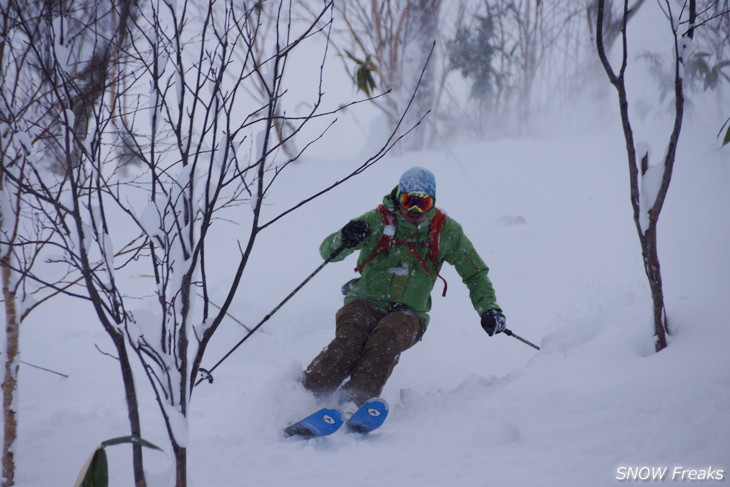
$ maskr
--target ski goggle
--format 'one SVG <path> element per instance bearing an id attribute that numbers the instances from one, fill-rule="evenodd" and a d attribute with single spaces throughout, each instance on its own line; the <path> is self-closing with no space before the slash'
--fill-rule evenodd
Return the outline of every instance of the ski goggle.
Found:
<path id="1" fill-rule="evenodd" d="M 416 210 L 422 213 L 431 210 L 434 206 L 434 197 L 426 194 L 408 193 L 401 193 L 399 196 L 399 202 L 407 211 Z"/>

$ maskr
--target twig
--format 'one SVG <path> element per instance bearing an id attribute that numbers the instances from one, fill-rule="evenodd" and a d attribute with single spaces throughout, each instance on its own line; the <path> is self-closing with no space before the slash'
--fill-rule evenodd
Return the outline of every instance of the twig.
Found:
<path id="1" fill-rule="evenodd" d="M 69 375 L 59 372 L 43 367 L 24 361 L 21 360 L 21 363 L 28 366 L 38 369 L 67 378 L 69 377 Z"/>
<path id="2" fill-rule="evenodd" d="M 51 373 L 67 378 L 69 377 L 69 375 L 50 369 L 31 363 L 21 360 L 20 362 L 25 365 Z M 0 355 L 2 355 L 2 352 L 0 352 Z"/>
<path id="3" fill-rule="evenodd" d="M 96 344 L 95 343 L 95 348 L 103 355 L 113 358 L 113 359 L 118 361 L 119 359 L 119 358 L 109 353 L 104 351 Z"/>

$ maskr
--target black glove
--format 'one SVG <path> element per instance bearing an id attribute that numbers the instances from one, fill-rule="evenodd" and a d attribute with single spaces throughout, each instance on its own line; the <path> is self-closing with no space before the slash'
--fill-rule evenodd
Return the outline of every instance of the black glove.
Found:
<path id="1" fill-rule="evenodd" d="M 506 316 L 498 309 L 492 309 L 484 312 L 481 317 L 481 324 L 483 328 L 490 337 L 504 331 L 506 326 Z"/>
<path id="2" fill-rule="evenodd" d="M 343 227 L 341 231 L 341 240 L 344 245 L 349 248 L 356 246 L 369 235 L 370 231 L 369 224 L 363 220 L 353 220 Z"/>

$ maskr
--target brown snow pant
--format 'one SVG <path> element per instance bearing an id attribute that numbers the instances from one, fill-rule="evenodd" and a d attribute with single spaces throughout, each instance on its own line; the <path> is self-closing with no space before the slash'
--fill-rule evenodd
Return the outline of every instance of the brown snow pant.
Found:
<path id="1" fill-rule="evenodd" d="M 304 373 L 302 384 L 309 390 L 318 395 L 333 393 L 349 375 L 349 380 L 342 388 L 343 402 L 352 401 L 360 405 L 370 398 L 379 396 L 386 382 L 399 360 L 400 354 L 417 343 L 425 332 L 419 317 L 406 311 L 390 311 L 376 306 L 365 300 L 353 300 L 344 305 L 336 314 L 336 327 L 335 338 L 311 363 Z"/>

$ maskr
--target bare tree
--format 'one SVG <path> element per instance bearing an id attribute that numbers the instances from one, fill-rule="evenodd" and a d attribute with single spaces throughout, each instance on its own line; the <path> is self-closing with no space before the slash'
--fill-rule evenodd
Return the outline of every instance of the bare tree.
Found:
<path id="1" fill-rule="evenodd" d="M 714 91 L 716 99 L 715 107 L 722 116 L 723 96 L 726 87 L 730 80 L 730 38 L 727 34 L 730 30 L 730 0 L 697 0 L 695 8 L 699 21 L 695 28 L 695 34 L 692 38 L 692 48 L 685 59 L 684 86 L 686 94 L 690 95 L 694 92 Z M 671 62 L 668 70 L 664 69 L 664 60 L 661 55 L 647 51 L 641 55 L 650 64 L 650 72 L 659 80 L 660 98 L 663 100 L 674 91 Z"/>
<path id="2" fill-rule="evenodd" d="M 245 64 L 246 58 L 251 56 L 263 60 L 267 58 L 267 52 L 272 52 L 274 48 L 271 44 L 276 42 L 277 38 L 273 32 L 277 26 L 277 17 L 280 13 L 273 4 L 268 4 L 260 1 L 252 11 L 251 26 L 256 31 L 251 34 L 250 52 L 242 50 L 234 53 L 237 62 Z M 294 138 L 289 136 L 294 126 L 281 112 L 286 107 L 276 106 L 279 113 L 275 113 L 275 134 L 280 143 L 280 148 L 288 158 L 296 158 L 297 151 Z M 263 106 L 267 105 L 269 98 L 268 85 L 259 78 L 258 82 L 248 83 L 244 85 L 247 94 Z M 315 19 L 321 13 L 316 5 Z"/>
<path id="3" fill-rule="evenodd" d="M 80 278 L 69 274 L 48 284 L 30 285 L 27 279 L 40 261 L 43 249 L 52 238 L 53 228 L 40 222 L 34 208 L 23 201 L 21 187 L 25 184 L 30 161 L 45 159 L 37 156 L 41 153 L 47 156 L 45 163 L 58 169 L 61 155 L 52 144 L 46 144 L 58 130 L 58 106 L 54 106 L 49 95 L 53 90 L 53 80 L 49 77 L 51 58 L 50 53 L 58 49 L 73 47 L 63 61 L 67 68 L 69 93 L 77 122 L 76 131 L 81 137 L 86 131 L 91 107 L 108 86 L 109 67 L 119 56 L 110 46 L 123 46 L 126 35 L 126 25 L 135 4 L 130 0 L 98 2 L 74 1 L 26 3 L 9 0 L 0 4 L 1 21 L 0 32 L 0 192 L 4 201 L 0 210 L 2 282 L 4 306 L 7 325 L 5 335 L 5 372 L 3 384 L 4 412 L 3 485 L 14 485 L 14 445 L 17 435 L 17 387 L 20 350 L 20 324 L 35 307 L 58 294 L 59 290 L 71 288 Z M 141 455 L 137 446 L 133 456 L 137 485 L 144 485 Z M 130 411 L 133 432 L 139 436 L 138 419 L 134 422 L 135 413 Z M 53 36 L 54 29 L 62 29 L 57 38 Z M 100 37 L 92 45 L 93 37 Z"/>
<path id="4" fill-rule="evenodd" d="M 447 78 L 445 91 L 449 99 L 441 105 L 453 112 L 451 120 L 462 120 L 460 130 L 472 128 L 481 135 L 528 134 L 534 130 L 541 114 L 564 109 L 565 105 L 576 98 L 577 92 L 591 85 L 593 72 L 585 59 L 595 60 L 585 17 L 590 8 L 579 2 L 568 0 L 541 1 L 529 0 L 461 0 L 457 11 L 448 15 L 453 25 L 443 29 L 442 36 L 446 37 L 451 70 L 458 70 L 471 84 L 470 97 L 467 104 L 463 96 L 465 89 L 457 90 L 453 81 Z M 475 88 L 481 83 L 479 98 L 475 98 Z M 489 80 L 488 89 L 484 89 L 486 80 Z"/>
<path id="5" fill-rule="evenodd" d="M 281 175 L 312 144 L 324 136 L 338 109 L 324 107 L 322 79 L 333 14 L 332 1 L 321 2 L 316 18 L 305 24 L 293 22 L 291 1 L 281 0 L 274 5 L 274 21 L 268 42 L 258 42 L 261 4 L 233 1 L 167 1 L 144 6 L 130 21 L 130 43 L 118 75 L 124 81 L 124 93 L 95 98 L 84 115 L 88 122 L 83 128 L 77 124 L 72 79 L 56 48 L 51 51 L 48 77 L 54 80 L 49 93 L 58 130 L 51 132 L 47 144 L 64 156 L 62 171 L 46 171 L 37 159 L 29 158 L 24 171 L 11 173 L 8 179 L 55 233 L 51 244 L 63 254 L 54 262 L 78 272 L 83 278 L 81 289 L 62 289 L 65 293 L 89 301 L 117 349 L 123 372 L 131 374 L 127 352 L 137 356 L 155 395 L 170 441 L 176 465 L 176 486 L 183 487 L 187 481 L 187 432 L 190 400 L 206 348 L 233 301 L 259 234 L 289 213 L 372 166 L 411 130 L 401 131 L 402 121 L 415 96 L 415 90 L 387 141 L 363 164 L 287 209 L 268 215 L 263 202 Z M 310 43 L 320 47 L 319 68 L 312 79 L 313 97 L 303 113 L 285 112 L 289 83 L 304 83 L 303 73 L 289 80 L 288 61 Z M 207 255 L 231 239 L 219 222 L 242 219 L 241 206 L 251 211 L 243 216 L 249 234 L 238 243 L 237 262 L 224 270 L 209 266 Z M 119 137 L 143 166 L 125 176 L 117 170 Z M 314 123 L 322 123 L 319 134 L 305 141 L 292 157 L 282 147 Z M 251 83 L 265 91 L 265 100 L 247 98 Z M 147 285 L 133 278 L 140 269 L 155 278 Z M 136 401 L 133 381 L 124 379 L 127 399 Z M 292 129 L 285 137 L 276 137 L 277 126 L 285 121 Z M 215 275 L 216 288 L 208 284 Z M 213 307 L 213 297 L 223 304 Z M 41 281 L 37 273 L 28 276 Z"/>
<path id="6" fill-rule="evenodd" d="M 383 92 L 400 92 L 403 81 L 403 62 L 405 43 L 405 27 L 407 16 L 407 1 L 376 1 L 371 3 L 363 2 L 335 2 L 335 8 L 345 25 L 342 46 L 337 42 L 333 43 L 350 75 L 360 89 L 368 94 L 376 87 Z M 387 96 L 375 101 L 376 105 L 382 110 L 391 124 L 397 123 L 398 117 L 398 101 L 396 96 Z"/>
<path id="7" fill-rule="evenodd" d="M 37 263 L 43 247 L 50 236 L 48 230 L 37 224 L 27 212 L 17 188 L 6 180 L 6 172 L 15 170 L 12 166 L 25 163 L 26 140 L 16 136 L 4 122 L 0 122 L 0 263 L 3 308 L 5 323 L 2 336 L 4 371 L 2 383 L 3 407 L 2 482 L 3 487 L 15 485 L 15 454 L 18 431 L 18 400 L 19 367 L 22 362 L 20 352 L 20 327 L 32 310 L 55 295 L 54 291 L 33 286 L 27 282 L 26 276 Z M 62 281 L 56 281 L 56 285 L 61 285 Z"/>
<path id="8" fill-rule="evenodd" d="M 15 472 L 14 446 L 17 439 L 17 394 L 19 359 L 19 336 L 22 319 L 17 297 L 19 293 L 19 279 L 15 279 L 12 270 L 13 246 L 18 236 L 18 227 L 19 201 L 6 186 L 6 166 L 17 163 L 27 148 L 16 139 L 11 128 L 11 115 L 14 111 L 13 97 L 6 96 L 10 89 L 18 87 L 20 72 L 16 63 L 14 70 L 8 73 L 6 57 L 14 56 L 7 46 L 10 30 L 10 20 L 3 8 L 3 18 L 0 27 L 0 68 L 4 74 L 0 79 L 0 147 L 0 264 L 2 275 L 2 284 L 5 320 L 4 341 L 4 361 L 2 386 L 3 394 L 3 442 L 2 465 L 3 486 L 14 486 Z"/>
<path id="9" fill-rule="evenodd" d="M 437 84 L 434 65 L 431 59 L 439 34 L 441 0 L 375 0 L 371 2 L 334 1 L 337 18 L 344 25 L 333 39 L 333 45 L 358 89 L 369 96 L 376 90 L 387 95 L 371 99 L 382 112 L 391 130 L 400 124 L 405 107 L 410 105 L 412 93 L 416 92 L 416 97 L 408 114 L 405 125 L 409 127 L 419 123 L 436 105 Z M 424 148 L 429 128 L 421 126 L 407 141 L 407 148 L 414 150 Z M 304 7 L 312 13 L 305 3 Z"/>
<path id="10" fill-rule="evenodd" d="M 429 62 L 433 51 L 439 37 L 439 25 L 442 0 L 409 0 L 407 8 L 406 36 L 407 48 L 404 59 L 404 85 L 400 95 L 401 101 L 398 108 L 402 111 L 408 99 L 408 94 L 414 90 L 417 83 L 421 80 L 413 106 L 406 120 L 408 126 L 416 124 L 420 118 L 432 111 L 436 103 L 436 93 L 437 89 L 434 63 Z M 415 150 L 427 147 L 426 141 L 432 138 L 433 130 L 429 128 L 431 123 L 418 130 L 406 141 L 406 147 Z M 426 76 L 418 77 L 425 65 Z"/>
<path id="11" fill-rule="evenodd" d="M 606 51 L 610 51 L 614 44 L 621 39 L 622 29 L 624 22 L 628 23 L 637 13 L 644 4 L 646 0 L 636 0 L 630 5 L 626 11 L 626 19 L 622 14 L 623 8 L 614 9 L 614 5 L 618 0 L 607 0 L 602 8 L 603 36 L 603 43 Z M 590 0 L 586 7 L 586 14 L 591 40 L 595 43 L 595 37 L 594 26 L 596 25 L 599 8 L 599 0 Z"/>
<path id="12" fill-rule="evenodd" d="M 2 384 L 3 396 L 3 443 L 2 464 L 3 486 L 15 486 L 15 443 L 17 439 L 17 409 L 18 375 L 20 356 L 20 328 L 23 318 L 18 297 L 22 292 L 20 287 L 22 279 L 15 278 L 12 268 L 14 256 L 13 245 L 18 236 L 18 222 L 16 218 L 18 199 L 7 190 L 4 175 L 5 164 L 14 158 L 10 153 L 14 150 L 7 146 L 13 143 L 10 137 L 0 133 L 0 196 L 4 200 L 0 204 L 0 231 L 2 235 L 0 259 L 5 320 L 4 339 L 4 372 Z"/>
<path id="13" fill-rule="evenodd" d="M 674 124 L 668 141 L 664 159 L 654 166 L 649 163 L 648 149 L 638 150 L 630 120 L 625 74 L 628 64 L 628 42 L 627 23 L 631 13 L 628 0 L 624 1 L 621 17 L 621 62 L 618 72 L 610 65 L 605 47 L 603 32 L 605 0 L 598 0 L 596 24 L 596 41 L 599 57 L 611 83 L 617 90 L 620 110 L 628 157 L 631 198 L 634 220 L 641 246 L 645 270 L 652 294 L 655 344 L 656 352 L 667 346 L 669 327 L 665 306 L 657 242 L 657 224 L 671 181 L 684 112 L 684 89 L 683 84 L 684 64 L 687 54 L 688 40 L 693 36 L 696 19 L 695 0 L 684 1 L 679 12 L 673 10 L 671 1 L 663 0 L 659 2 L 663 9 L 673 36 L 674 70 Z M 689 29 L 680 34 L 680 25 L 676 20 L 688 16 Z"/>

